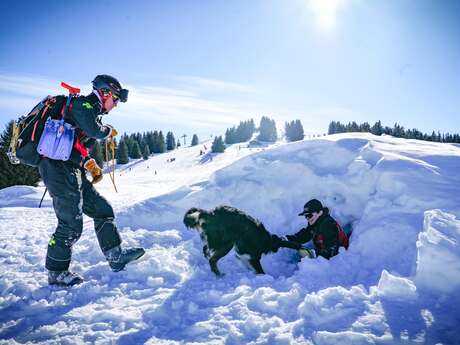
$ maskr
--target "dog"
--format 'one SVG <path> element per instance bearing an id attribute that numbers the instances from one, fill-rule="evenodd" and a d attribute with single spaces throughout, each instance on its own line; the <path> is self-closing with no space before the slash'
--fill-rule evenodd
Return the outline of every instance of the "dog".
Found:
<path id="1" fill-rule="evenodd" d="M 300 244 L 292 241 L 285 240 L 276 235 L 269 233 L 261 222 L 233 207 L 227 206 L 220 206 L 210 211 L 198 208 L 191 208 L 185 213 L 183 222 L 187 228 L 193 228 L 199 231 L 203 244 L 203 255 L 208 259 L 211 270 L 218 276 L 222 275 L 218 268 L 217 264 L 218 260 L 225 256 L 234 247 L 239 258 L 249 257 L 248 262 L 257 274 L 265 274 L 260 262 L 262 254 L 267 254 L 271 252 L 276 252 L 281 247 L 296 249 L 300 249 Z"/>

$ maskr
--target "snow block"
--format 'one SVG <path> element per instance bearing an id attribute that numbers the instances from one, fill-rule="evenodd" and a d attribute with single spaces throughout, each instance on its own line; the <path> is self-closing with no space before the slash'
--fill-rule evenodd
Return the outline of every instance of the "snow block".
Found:
<path id="1" fill-rule="evenodd" d="M 416 244 L 418 249 L 417 266 L 415 280 L 417 286 L 422 288 L 434 290 L 443 293 L 452 293 L 460 288 L 460 221 L 453 215 L 436 209 L 434 210 L 426 211 L 424 215 L 424 231 L 420 233 Z"/>

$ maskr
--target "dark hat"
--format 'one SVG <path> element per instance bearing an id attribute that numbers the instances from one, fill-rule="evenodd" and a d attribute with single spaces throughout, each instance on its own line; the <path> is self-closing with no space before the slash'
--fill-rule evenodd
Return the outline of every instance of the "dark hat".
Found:
<path id="1" fill-rule="evenodd" d="M 304 206 L 304 208 L 303 212 L 299 213 L 299 216 L 302 216 L 308 213 L 318 212 L 322 210 L 323 210 L 323 206 L 319 200 L 315 199 L 311 199 L 311 200 L 307 202 Z"/>

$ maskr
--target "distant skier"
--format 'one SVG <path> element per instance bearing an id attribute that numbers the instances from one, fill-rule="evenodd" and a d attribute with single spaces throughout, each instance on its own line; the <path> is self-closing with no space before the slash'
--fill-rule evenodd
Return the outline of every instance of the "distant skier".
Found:
<path id="1" fill-rule="evenodd" d="M 304 210 L 298 216 L 305 216 L 308 223 L 307 227 L 303 228 L 295 234 L 286 236 L 288 240 L 300 243 L 302 244 L 312 240 L 313 244 L 313 249 L 304 248 L 300 250 L 302 255 L 312 258 L 319 256 L 329 259 L 338 254 L 339 247 L 344 246 L 347 250 L 348 246 L 348 237 L 337 222 L 330 216 L 328 207 L 323 207 L 320 201 L 316 199 L 312 199 L 304 205 Z"/>
<path id="2" fill-rule="evenodd" d="M 58 221 L 57 227 L 48 244 L 46 263 L 49 284 L 69 286 L 80 283 L 84 280 L 77 274 L 68 271 L 71 259 L 72 247 L 81 236 L 83 225 L 82 212 L 93 219 L 97 238 L 100 246 L 112 270 L 119 271 L 123 269 L 126 264 L 141 257 L 144 253 L 144 249 L 140 248 L 122 249 L 120 235 L 114 223 L 114 212 L 109 202 L 96 191 L 93 185 L 102 179 L 102 171 L 94 159 L 89 157 L 88 152 L 96 139 L 101 139 L 117 136 L 117 131 L 112 127 L 101 123 L 100 115 L 109 113 L 119 102 L 127 102 L 128 90 L 122 88 L 117 79 L 107 75 L 98 75 L 93 81 L 93 92 L 87 96 L 80 96 L 73 98 L 65 118 L 66 122 L 75 127 L 75 141 L 69 161 L 55 160 L 43 157 L 39 164 L 39 172 L 53 200 L 53 205 Z M 92 183 L 88 180 L 85 174 L 85 169 L 92 175 Z"/>

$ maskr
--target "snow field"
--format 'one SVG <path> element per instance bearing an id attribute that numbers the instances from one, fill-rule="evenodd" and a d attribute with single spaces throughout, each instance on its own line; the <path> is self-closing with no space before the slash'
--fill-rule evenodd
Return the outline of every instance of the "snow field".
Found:
<path id="1" fill-rule="evenodd" d="M 97 245 L 90 219 L 85 218 L 83 236 L 75 246 L 72 268 L 86 277 L 83 284 L 70 290 L 47 287 L 44 267 L 45 247 L 56 221 L 48 197 L 42 209 L 31 208 L 41 196 L 42 188 L 15 187 L 0 191 L 0 292 L 0 343 L 5 343 L 190 344 L 453 344 L 457 343 L 456 327 L 460 322 L 460 313 L 456 309 L 460 279 L 459 239 L 460 235 L 460 182 L 456 172 L 460 164 L 460 149 L 454 145 L 429 143 L 363 134 L 345 134 L 256 150 L 234 145 L 221 155 L 197 156 L 198 148 L 183 148 L 176 152 L 133 163 L 118 170 L 119 194 L 115 194 L 107 176 L 98 189 L 113 202 L 124 245 L 143 245 L 148 251 L 142 261 L 117 274 L 110 271 Z M 292 233 L 304 226 L 304 220 L 297 216 L 306 201 L 314 197 L 321 199 L 340 223 L 354 223 L 351 248 L 328 261 L 321 258 L 294 263 L 292 250 L 284 249 L 263 258 L 262 264 L 268 275 L 256 276 L 234 257 L 232 252 L 218 263 L 225 275 L 221 280 L 214 276 L 201 252 L 202 245 L 197 232 L 183 228 L 182 216 L 189 207 L 212 208 L 223 203 L 235 206 L 261 220 L 271 232 L 282 235 Z M 176 162 L 166 163 L 167 155 L 175 156 Z M 159 168 L 152 178 L 153 167 Z"/>

